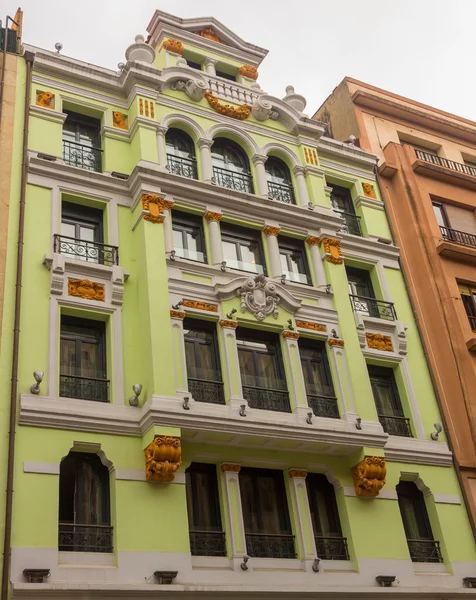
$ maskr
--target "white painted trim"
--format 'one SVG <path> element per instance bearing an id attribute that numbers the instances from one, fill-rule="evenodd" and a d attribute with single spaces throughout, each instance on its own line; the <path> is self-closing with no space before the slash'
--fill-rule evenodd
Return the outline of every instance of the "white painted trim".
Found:
<path id="1" fill-rule="evenodd" d="M 462 503 L 460 498 L 458 495 L 442 494 L 433 494 L 433 498 L 435 503 L 448 504 L 461 505 Z"/>
<path id="2" fill-rule="evenodd" d="M 378 496 L 369 498 L 370 500 L 377 499 L 394 500 L 398 500 L 398 498 L 396 490 L 388 489 L 384 489 L 380 491 Z M 344 486 L 344 495 L 350 497 L 356 497 L 357 495 L 354 487 Z M 364 498 L 365 501 L 368 498 Z"/>
<path id="3" fill-rule="evenodd" d="M 25 461 L 23 464 L 23 472 L 26 473 L 47 474 L 54 475 L 60 475 L 60 465 L 56 463 L 38 462 L 29 462 Z"/>
<path id="4" fill-rule="evenodd" d="M 145 472 L 144 470 L 120 469 L 116 469 L 115 472 L 116 480 L 125 481 L 137 481 L 144 482 L 146 481 Z M 179 484 L 185 484 L 186 480 L 185 473 L 179 472 L 175 474 L 174 481 L 168 483 Z"/>

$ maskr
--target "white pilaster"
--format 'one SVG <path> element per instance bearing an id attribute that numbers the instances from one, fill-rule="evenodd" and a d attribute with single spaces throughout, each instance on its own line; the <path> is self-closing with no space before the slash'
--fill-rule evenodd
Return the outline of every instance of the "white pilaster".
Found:
<path id="1" fill-rule="evenodd" d="M 222 320 L 219 322 L 221 339 L 223 344 L 225 361 L 226 363 L 224 372 L 229 394 L 229 404 L 232 404 L 234 399 L 240 401 L 240 404 L 246 403 L 243 398 L 241 375 L 239 365 L 238 352 L 236 340 L 236 328 L 238 324 L 236 321 L 228 320 Z"/>
<path id="2" fill-rule="evenodd" d="M 213 144 L 213 140 L 205 138 L 201 138 L 198 140 L 198 144 L 200 151 L 202 178 L 203 182 L 204 181 L 210 182 L 213 177 L 213 170 L 211 154 L 211 148 Z"/>
<path id="3" fill-rule="evenodd" d="M 299 333 L 288 330 L 284 330 L 281 335 L 283 341 L 282 345 L 285 363 L 288 365 L 287 382 L 292 401 L 293 412 L 299 411 L 305 414 L 310 411 L 307 402 L 307 398 L 304 379 L 298 345 Z"/>
<path id="4" fill-rule="evenodd" d="M 255 166 L 257 188 L 259 197 L 260 196 L 268 198 L 268 188 L 266 172 L 265 167 L 265 163 L 268 157 L 266 156 L 256 154 L 252 157 L 252 161 Z"/>
<path id="5" fill-rule="evenodd" d="M 211 254 L 211 264 L 220 264 L 223 260 L 223 255 L 221 242 L 220 225 L 222 218 L 222 214 L 208 211 L 204 217 L 208 224 L 209 237 Z"/>
<path id="6" fill-rule="evenodd" d="M 337 377 L 337 383 L 343 411 L 342 418 L 348 421 L 355 421 L 357 416 L 355 401 L 353 394 L 349 371 L 343 345 L 341 345 L 342 340 L 335 340 L 331 339 L 328 343 L 330 346 L 330 353 Z"/>
<path id="7" fill-rule="evenodd" d="M 163 225 L 164 229 L 164 239 L 165 249 L 166 253 L 170 253 L 174 248 L 172 227 L 171 210 L 173 207 L 174 202 L 162 199 L 161 206 L 164 217 Z"/>
<path id="8" fill-rule="evenodd" d="M 206 57 L 204 61 L 205 68 L 208 75 L 215 76 L 216 76 L 216 65 L 218 61 L 218 60 L 210 58 L 211 57 Z"/>
<path id="9" fill-rule="evenodd" d="M 240 465 L 235 463 L 221 463 L 221 469 L 224 479 L 226 498 L 227 515 L 229 524 L 229 539 L 232 552 L 232 558 L 241 558 L 246 555 L 246 542 L 241 501 L 239 478 Z"/>
<path id="10" fill-rule="evenodd" d="M 283 270 L 281 264 L 278 241 L 277 236 L 279 235 L 280 229 L 279 227 L 269 226 L 265 226 L 263 230 L 266 237 L 267 242 L 268 254 L 270 263 L 271 277 L 277 277 L 281 275 Z"/>
<path id="11" fill-rule="evenodd" d="M 166 148 L 166 144 L 165 135 L 169 127 L 161 126 L 160 124 L 157 128 L 157 137 L 158 159 L 160 167 L 166 168 L 167 164 Z"/>
<path id="12" fill-rule="evenodd" d="M 310 200 L 306 182 L 305 177 L 305 168 L 297 164 L 293 169 L 293 174 L 294 172 L 297 187 L 298 203 L 301 206 L 308 206 Z"/>
<path id="13" fill-rule="evenodd" d="M 188 384 L 184 337 L 183 328 L 183 320 L 185 316 L 185 312 L 172 310 L 170 312 L 171 321 L 172 337 L 173 350 L 175 359 L 174 362 L 176 388 L 177 394 L 186 394 L 188 391 Z"/>
<path id="14" fill-rule="evenodd" d="M 298 525 L 298 535 L 303 561 L 309 561 L 313 562 L 317 555 L 310 511 L 306 485 L 306 481 L 307 471 L 300 469 L 289 469 L 288 473 L 290 478 L 292 495 L 297 517 Z"/>
<path id="15" fill-rule="evenodd" d="M 327 284 L 324 267 L 320 253 L 319 248 L 320 243 L 320 239 L 314 236 L 310 236 L 305 240 L 310 249 L 312 266 L 314 273 L 315 283 L 316 287 L 323 286 Z"/>

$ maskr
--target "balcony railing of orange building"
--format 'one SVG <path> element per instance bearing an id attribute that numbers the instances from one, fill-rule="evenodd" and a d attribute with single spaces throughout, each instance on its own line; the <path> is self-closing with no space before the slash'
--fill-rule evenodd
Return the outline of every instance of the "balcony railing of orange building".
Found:
<path id="1" fill-rule="evenodd" d="M 444 226 L 440 226 L 440 229 L 443 239 L 449 241 L 462 245 L 476 247 L 476 235 L 452 229 Z"/>
<path id="2" fill-rule="evenodd" d="M 415 148 L 416 157 L 420 160 L 427 162 L 459 172 L 464 174 L 476 177 L 476 167 L 471 166 L 463 163 L 459 163 L 439 156 L 430 152 L 426 152 Z"/>

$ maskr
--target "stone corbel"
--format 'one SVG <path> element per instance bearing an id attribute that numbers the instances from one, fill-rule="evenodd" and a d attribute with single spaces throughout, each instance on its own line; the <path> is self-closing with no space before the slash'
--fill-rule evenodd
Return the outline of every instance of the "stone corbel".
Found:
<path id="1" fill-rule="evenodd" d="M 124 269 L 119 266 L 113 266 L 112 271 L 112 291 L 111 304 L 122 305 L 123 301 L 124 291 Z"/>
<path id="2" fill-rule="evenodd" d="M 369 456 L 365 456 L 364 459 L 352 468 L 352 473 L 355 489 L 357 496 L 376 497 L 386 482 L 386 468 L 385 459 L 381 457 Z"/>
<path id="3" fill-rule="evenodd" d="M 400 355 L 407 355 L 407 346 L 406 331 L 407 327 L 401 322 L 397 320 L 396 323 L 396 328 L 398 348 L 397 350 Z"/>
<path id="4" fill-rule="evenodd" d="M 54 295 L 62 295 L 64 290 L 65 276 L 65 260 L 64 256 L 60 254 L 54 253 L 52 256 L 51 268 L 50 266 L 51 274 L 50 293 Z M 44 261 L 44 264 L 46 264 L 46 257 Z"/>
<path id="5" fill-rule="evenodd" d="M 175 473 L 182 463 L 181 458 L 181 443 L 179 437 L 162 435 L 155 435 L 153 440 L 144 451 L 146 479 L 148 481 L 156 481 L 169 482 L 174 480 Z"/>

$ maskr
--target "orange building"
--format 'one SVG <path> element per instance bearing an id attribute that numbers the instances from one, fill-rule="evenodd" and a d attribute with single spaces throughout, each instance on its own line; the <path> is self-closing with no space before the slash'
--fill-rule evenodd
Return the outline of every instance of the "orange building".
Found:
<path id="1" fill-rule="evenodd" d="M 400 247 L 402 264 L 422 337 L 445 418 L 444 429 L 451 439 L 453 450 L 466 493 L 468 506 L 476 523 L 476 213 L 476 123 L 346 77 L 317 111 L 313 118 L 327 123 L 328 135 L 342 141 L 349 140 L 379 157 L 379 180 L 396 241 Z"/>

